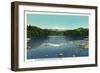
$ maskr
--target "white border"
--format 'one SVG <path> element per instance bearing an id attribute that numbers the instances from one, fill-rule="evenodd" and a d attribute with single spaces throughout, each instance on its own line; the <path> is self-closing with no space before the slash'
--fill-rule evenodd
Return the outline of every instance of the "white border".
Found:
<path id="1" fill-rule="evenodd" d="M 38 67 L 42 67 L 55 66 L 70 65 L 75 65 L 90 64 L 95 64 L 95 35 L 94 37 L 95 33 L 95 10 L 93 9 L 85 9 L 73 8 L 69 8 L 53 7 L 37 6 L 28 6 L 20 5 L 19 8 L 19 16 L 18 14 L 19 18 L 19 57 L 18 55 L 19 59 L 19 68 L 29 68 L 33 67 L 31 68 Z M 39 11 L 49 11 L 60 12 L 64 12 L 62 11 L 66 12 L 70 12 L 81 13 L 88 13 L 89 15 L 89 31 L 90 29 L 89 34 L 89 57 L 85 57 L 65 58 L 60 59 L 48 60 L 39 60 L 39 61 L 37 60 L 25 61 L 24 58 L 25 51 L 23 50 L 25 49 L 24 46 L 24 40 L 25 40 L 27 39 L 23 39 L 25 34 L 22 33 L 27 32 L 23 30 L 25 29 L 26 31 L 26 28 L 24 28 L 24 10 Z"/>
<path id="2" fill-rule="evenodd" d="M 38 12 L 34 11 L 36 12 L 32 11 L 34 12 L 30 11 L 24 11 L 25 19 L 24 17 L 25 24 L 24 24 L 25 26 L 26 24 L 25 28 L 26 27 L 25 29 L 27 29 L 27 27 L 26 26 L 27 26 L 27 18 L 27 14 L 42 14 L 55 15 L 72 15 L 76 16 L 74 15 L 78 16 L 76 15 L 86 16 L 90 16 L 90 13 L 85 14 L 87 13 L 84 14 L 83 12 L 82 14 L 76 13 L 77 14 L 73 13 L 69 13 L 68 11 L 68 13 L 62 12 L 64 13 L 52 12 L 42 12 L 44 11 L 40 12 Z M 24 59 L 25 57 L 24 61 L 28 62 L 32 62 L 37 60 L 36 59 L 32 59 L 28 60 L 27 57 L 27 48 L 24 49 L 25 51 L 24 50 L 25 54 L 24 52 L 25 56 Z M 25 47 L 27 47 L 27 35 L 25 34 L 25 43 Z M 27 32 L 27 30 L 25 30 L 25 33 L 28 33 Z M 64 58 L 63 57 L 63 59 L 64 59 Z M 38 58 L 38 60 L 39 60 L 39 59 Z"/>

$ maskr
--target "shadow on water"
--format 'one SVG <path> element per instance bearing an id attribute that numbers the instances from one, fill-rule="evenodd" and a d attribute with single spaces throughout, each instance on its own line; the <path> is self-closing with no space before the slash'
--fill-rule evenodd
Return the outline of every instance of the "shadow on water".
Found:
<path id="1" fill-rule="evenodd" d="M 47 37 L 32 37 L 27 43 L 27 49 L 35 48 L 39 46 L 49 38 Z"/>

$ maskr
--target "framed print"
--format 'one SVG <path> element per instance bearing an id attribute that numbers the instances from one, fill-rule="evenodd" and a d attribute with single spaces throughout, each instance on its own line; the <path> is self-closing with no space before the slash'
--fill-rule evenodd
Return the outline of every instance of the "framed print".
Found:
<path id="1" fill-rule="evenodd" d="M 97 8 L 98 7 L 94 6 L 72 5 L 60 4 L 38 3 L 28 2 L 12 2 L 11 5 L 11 69 L 14 71 L 18 71 L 35 70 L 52 69 L 65 68 L 84 67 L 97 66 Z"/>

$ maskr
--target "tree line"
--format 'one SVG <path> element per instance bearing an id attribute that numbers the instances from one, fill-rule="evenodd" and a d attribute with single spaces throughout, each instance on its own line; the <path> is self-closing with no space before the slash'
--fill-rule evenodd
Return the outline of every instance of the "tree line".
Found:
<path id="1" fill-rule="evenodd" d="M 38 27 L 29 25 L 27 27 L 27 36 L 28 38 L 35 37 L 46 37 L 52 35 L 60 35 L 72 37 L 87 37 L 88 35 L 88 28 L 79 28 L 71 30 L 66 30 L 60 31 L 56 29 L 55 30 L 49 29 L 42 29 Z"/>

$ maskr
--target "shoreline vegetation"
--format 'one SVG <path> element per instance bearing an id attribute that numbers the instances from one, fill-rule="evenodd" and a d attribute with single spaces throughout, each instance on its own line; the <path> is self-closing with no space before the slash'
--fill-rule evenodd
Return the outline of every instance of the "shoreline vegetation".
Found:
<path id="1" fill-rule="evenodd" d="M 76 29 L 69 30 L 65 30 L 53 29 L 43 29 L 35 26 L 27 25 L 27 41 L 28 43 L 31 39 L 32 38 L 34 37 L 39 38 L 43 38 L 41 37 L 46 38 L 49 36 L 61 36 L 75 38 L 79 38 L 83 39 L 83 40 L 87 38 L 87 40 L 85 40 L 86 43 L 85 44 L 81 44 L 78 46 L 86 48 L 90 47 L 89 46 L 88 39 L 88 35 L 89 31 L 88 32 L 89 29 L 88 28 L 84 28 L 80 27 Z"/>
<path id="2" fill-rule="evenodd" d="M 83 38 L 88 37 L 88 28 L 84 28 L 80 27 L 76 29 L 69 30 L 65 30 L 53 29 L 44 29 L 34 26 L 28 25 L 27 28 L 27 38 L 36 37 L 45 37 L 53 35 L 55 36 L 64 35 L 62 36 L 76 37 L 82 37 Z"/>

